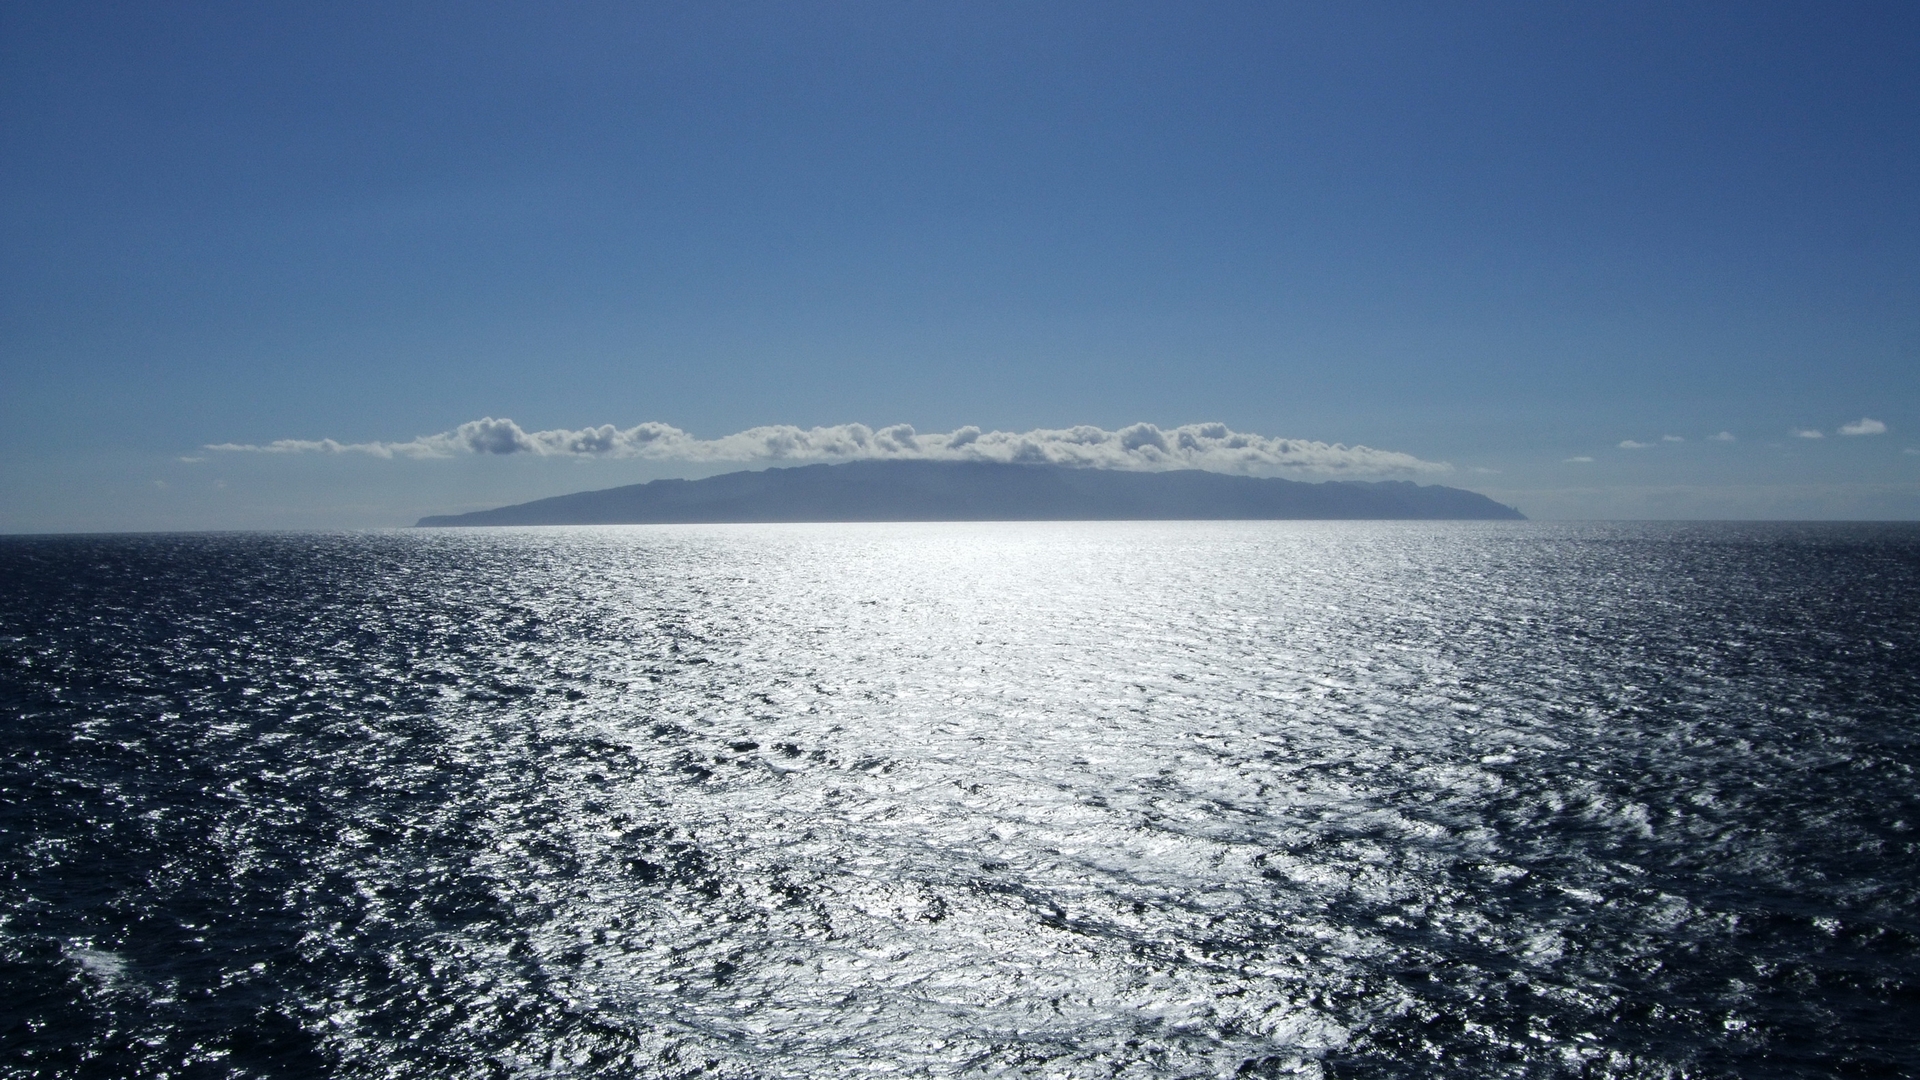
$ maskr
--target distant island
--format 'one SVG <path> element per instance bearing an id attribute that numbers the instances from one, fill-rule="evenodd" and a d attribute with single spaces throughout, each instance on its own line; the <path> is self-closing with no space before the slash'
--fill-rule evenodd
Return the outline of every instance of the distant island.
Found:
<path id="1" fill-rule="evenodd" d="M 1332 481 L 1315 483 L 1198 471 L 1141 472 L 985 462 L 863 461 L 849 463 L 735 472 L 698 480 L 672 479 L 548 498 L 489 510 L 420 518 L 416 527 L 613 524 L 1048 520 L 1397 519 L 1526 520 L 1517 510 L 1470 491 L 1398 481 Z"/>

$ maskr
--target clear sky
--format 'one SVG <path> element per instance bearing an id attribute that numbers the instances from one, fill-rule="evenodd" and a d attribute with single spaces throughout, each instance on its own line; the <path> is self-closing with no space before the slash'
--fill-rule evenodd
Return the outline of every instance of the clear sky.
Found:
<path id="1" fill-rule="evenodd" d="M 1533 3 L 98 4 L 20 0 L 0 13 L 0 530 L 363 526 L 660 476 L 722 472 L 728 436 L 759 426 L 911 425 L 922 434 L 1224 424 L 1229 431 L 1379 451 L 1364 461 L 1422 463 L 1409 477 L 1481 490 L 1540 517 L 1920 517 L 1920 3 Z M 491 417 L 530 433 L 671 424 L 684 454 L 578 452 L 473 452 L 459 425 Z"/>

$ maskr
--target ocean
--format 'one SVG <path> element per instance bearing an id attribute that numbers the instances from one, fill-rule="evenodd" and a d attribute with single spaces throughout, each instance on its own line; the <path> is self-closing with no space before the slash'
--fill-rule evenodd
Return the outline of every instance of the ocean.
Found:
<path id="1" fill-rule="evenodd" d="M 8 1077 L 1915 1077 L 1920 1058 L 1920 526 L 1898 525 L 1245 522 L 634 526 L 625 528 L 0 538 L 0 1075 Z"/>

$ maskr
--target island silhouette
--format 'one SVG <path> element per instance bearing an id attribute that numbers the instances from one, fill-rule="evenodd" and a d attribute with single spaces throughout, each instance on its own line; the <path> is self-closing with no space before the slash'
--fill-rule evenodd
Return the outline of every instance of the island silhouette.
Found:
<path id="1" fill-rule="evenodd" d="M 736 472 L 696 480 L 670 479 L 553 497 L 493 509 L 420 518 L 415 527 L 680 523 L 1103 520 L 1405 519 L 1526 520 L 1521 512 L 1473 491 L 1402 481 L 1297 481 L 1192 470 L 1149 472 L 969 461 L 915 461 L 858 461 Z"/>

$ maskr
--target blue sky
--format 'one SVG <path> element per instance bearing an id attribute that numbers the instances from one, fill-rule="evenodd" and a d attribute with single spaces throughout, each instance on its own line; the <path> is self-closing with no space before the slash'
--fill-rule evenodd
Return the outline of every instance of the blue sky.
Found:
<path id="1" fill-rule="evenodd" d="M 759 426 L 911 425 L 921 433 L 1222 424 L 1235 433 L 1375 449 L 1437 467 L 1414 478 L 1482 490 L 1541 517 L 1920 517 L 1920 5 L 1888 4 L 694 4 L 95 5 L 64 2 L 0 9 L 0 530 L 366 526 L 573 490 L 769 463 L 635 455 L 208 451 L 294 440 L 405 446 L 484 418 L 511 418 L 525 433 L 668 424 L 704 445 Z"/>

